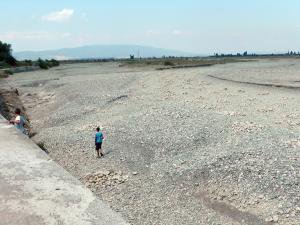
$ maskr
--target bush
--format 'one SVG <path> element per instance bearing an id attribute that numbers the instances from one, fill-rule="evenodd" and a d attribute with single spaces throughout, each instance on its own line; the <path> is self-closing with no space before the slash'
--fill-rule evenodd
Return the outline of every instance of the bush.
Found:
<path id="1" fill-rule="evenodd" d="M 169 61 L 165 61 L 164 64 L 166 66 L 174 66 L 175 64 L 173 62 Z"/>
<path id="2" fill-rule="evenodd" d="M 0 61 L 0 69 L 3 68 L 9 68 L 10 66 L 10 65 L 3 61 Z"/>
<path id="3" fill-rule="evenodd" d="M 60 65 L 59 61 L 54 59 L 51 59 L 51 62 L 53 67 L 58 66 Z"/>
<path id="4" fill-rule="evenodd" d="M 16 66 L 17 65 L 17 61 L 13 56 L 9 55 L 3 60 L 6 62 L 6 63 L 12 66 Z"/>
<path id="5" fill-rule="evenodd" d="M 13 72 L 9 69 L 5 69 L 7 70 L 0 70 L 0 79 L 3 78 L 5 78 L 10 77 L 8 76 L 13 74 Z"/>
<path id="6" fill-rule="evenodd" d="M 9 75 L 5 73 L 0 73 L 0 79 L 5 78 L 7 78 Z"/>
<path id="7" fill-rule="evenodd" d="M 38 62 L 38 66 L 42 69 L 46 70 L 49 69 L 48 63 L 40 58 L 39 58 L 37 62 Z"/>
<path id="8" fill-rule="evenodd" d="M 8 69 L 6 71 L 5 69 L 5 74 L 10 75 L 14 74 L 13 73 L 12 70 Z"/>
<path id="9" fill-rule="evenodd" d="M 42 69 L 48 69 L 52 67 L 59 66 L 59 61 L 55 60 L 56 59 L 46 60 L 42 60 L 40 57 L 37 62 L 39 67 Z"/>
<path id="10" fill-rule="evenodd" d="M 32 66 L 33 65 L 32 60 L 24 60 L 24 63 L 28 66 Z"/>

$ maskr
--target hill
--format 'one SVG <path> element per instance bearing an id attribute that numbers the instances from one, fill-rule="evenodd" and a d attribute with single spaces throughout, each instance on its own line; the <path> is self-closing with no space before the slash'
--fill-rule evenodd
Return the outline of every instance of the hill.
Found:
<path id="1" fill-rule="evenodd" d="M 53 58 L 58 59 L 72 59 L 107 58 L 127 58 L 131 55 L 135 55 L 135 57 L 151 57 L 174 56 L 191 56 L 196 55 L 191 53 L 180 51 L 167 49 L 151 47 L 147 46 L 129 45 L 92 45 L 90 46 L 86 46 L 71 48 L 66 48 L 53 50 L 35 51 L 29 51 L 15 52 L 14 55 L 17 59 L 28 59 L 35 60 L 39 58 L 45 59 L 49 59 Z"/>

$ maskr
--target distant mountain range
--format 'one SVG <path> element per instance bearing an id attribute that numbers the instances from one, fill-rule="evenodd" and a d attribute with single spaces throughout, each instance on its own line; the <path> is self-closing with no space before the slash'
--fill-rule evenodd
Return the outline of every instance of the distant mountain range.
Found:
<path id="1" fill-rule="evenodd" d="M 106 58 L 129 58 L 131 54 L 137 57 L 151 57 L 174 56 L 185 56 L 183 57 L 191 56 L 195 56 L 196 54 L 181 51 L 159 48 L 151 47 L 147 46 L 129 45 L 94 45 L 90 46 L 86 46 L 71 48 L 66 48 L 53 50 L 35 51 L 25 51 L 12 53 L 16 58 L 20 60 L 28 59 L 35 60 L 39 58 L 46 59 L 51 59 L 53 58 L 61 60 L 68 59 L 83 59 Z"/>

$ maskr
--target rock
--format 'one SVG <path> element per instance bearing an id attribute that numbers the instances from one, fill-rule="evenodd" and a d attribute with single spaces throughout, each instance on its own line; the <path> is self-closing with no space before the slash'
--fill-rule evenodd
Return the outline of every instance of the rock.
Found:
<path id="1" fill-rule="evenodd" d="M 134 175 L 138 175 L 138 172 L 135 171 L 131 173 Z"/>
<path id="2" fill-rule="evenodd" d="M 259 195 L 258 197 L 259 199 L 263 199 L 265 197 L 263 195 Z"/>
<path id="3" fill-rule="evenodd" d="M 104 175 L 110 175 L 111 171 L 106 171 L 105 170 Z"/>
<path id="4" fill-rule="evenodd" d="M 271 217 L 267 217 L 265 221 L 268 222 L 273 222 L 273 218 Z"/>
<path id="5" fill-rule="evenodd" d="M 277 215 L 272 216 L 274 217 L 268 217 L 266 220 L 266 222 L 272 222 L 276 223 L 280 220 L 279 219 Z"/>
<path id="6" fill-rule="evenodd" d="M 273 216 L 273 222 L 277 223 L 279 219 L 277 215 Z"/>
<path id="7" fill-rule="evenodd" d="M 128 177 L 122 175 L 122 172 L 105 171 L 101 171 L 93 174 L 88 174 L 84 177 L 85 183 L 86 186 L 92 189 L 99 189 L 102 187 L 107 188 L 105 187 L 110 187 L 114 186 L 118 184 L 124 183 L 127 179 Z"/>

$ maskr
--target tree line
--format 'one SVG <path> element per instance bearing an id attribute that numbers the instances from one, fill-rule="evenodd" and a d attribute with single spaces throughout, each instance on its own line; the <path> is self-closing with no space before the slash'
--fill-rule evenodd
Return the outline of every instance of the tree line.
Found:
<path id="1" fill-rule="evenodd" d="M 260 54 L 252 53 L 250 54 L 246 51 L 242 53 L 230 54 L 218 53 L 214 53 L 212 57 L 247 57 L 264 56 L 300 56 L 300 52 L 293 51 L 289 51 L 286 53 L 280 53 L 274 54 L 276 53 L 264 54 Z"/>
<path id="2" fill-rule="evenodd" d="M 37 61 L 27 60 L 20 61 L 14 58 L 12 54 L 12 49 L 11 44 L 5 43 L 1 41 L 0 42 L 0 69 L 3 68 L 3 69 L 8 68 L 14 67 L 33 66 L 38 66 L 42 69 L 48 69 L 52 67 L 59 66 L 60 62 L 54 59 L 48 60 L 44 60 L 40 58 Z"/>

